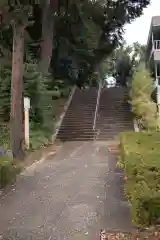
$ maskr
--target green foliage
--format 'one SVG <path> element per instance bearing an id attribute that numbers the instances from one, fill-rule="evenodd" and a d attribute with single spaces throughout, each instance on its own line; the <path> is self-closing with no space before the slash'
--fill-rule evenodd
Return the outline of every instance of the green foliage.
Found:
<path id="1" fill-rule="evenodd" d="M 54 90 L 49 90 L 52 80 L 49 76 L 46 77 L 41 74 L 38 70 L 37 64 L 33 62 L 27 63 L 26 61 L 25 65 L 24 80 L 24 96 L 28 96 L 31 100 L 30 119 L 30 146 L 33 150 L 47 143 L 53 133 L 54 129 L 53 108 L 53 99 L 59 98 L 62 93 L 54 88 Z M 10 112 L 10 97 L 11 75 L 11 66 L 7 65 L 1 70 L 0 79 L 0 115 L 1 121 L 9 122 Z M 8 149 L 10 144 L 9 128 L 7 124 L 0 125 L 0 146 L 2 146 L 6 149 Z"/>
<path id="2" fill-rule="evenodd" d="M 38 71 L 38 68 L 36 63 L 29 62 L 31 63 L 26 62 L 25 64 L 24 81 L 24 96 L 28 96 L 31 100 L 30 118 L 33 123 L 34 123 L 36 128 L 40 126 L 46 130 L 49 131 L 53 128 L 53 123 L 52 118 L 53 120 L 52 109 L 52 100 L 54 92 L 48 89 L 51 79 L 42 75 L 42 73 Z M 1 118 L 5 116 L 5 120 L 9 120 L 10 104 L 10 97 L 11 75 L 11 70 L 10 66 L 7 66 L 1 70 L 0 79 L 0 112 Z"/>
<path id="3" fill-rule="evenodd" d="M 132 62 L 135 68 L 137 68 L 140 63 L 144 63 L 146 59 L 146 45 L 141 45 L 137 42 L 135 42 L 132 47 L 133 49 Z"/>
<path id="4" fill-rule="evenodd" d="M 159 162 L 160 156 L 159 146 L 160 142 L 160 134 L 157 132 L 141 132 L 137 133 L 131 132 L 122 133 L 120 137 L 120 144 L 121 156 L 119 164 L 124 170 L 126 178 L 126 182 L 125 187 L 126 194 L 130 201 L 132 205 L 132 217 L 133 221 L 137 226 L 142 227 L 150 226 L 158 223 L 160 218 L 160 160 Z"/>
<path id="5" fill-rule="evenodd" d="M 132 110 L 139 120 L 141 125 L 146 129 L 157 129 L 158 127 L 158 121 L 156 113 L 156 104 L 152 101 L 151 96 L 151 94 L 153 90 L 153 80 L 150 76 L 150 73 L 144 67 L 140 67 L 134 74 L 131 87 L 130 96 L 131 100 L 130 102 L 132 106 Z"/>
<path id="6" fill-rule="evenodd" d="M 53 92 L 50 90 L 48 90 L 50 79 L 45 77 L 42 73 L 38 71 L 38 68 L 36 63 L 31 63 L 31 62 L 25 64 L 24 83 L 24 89 L 25 87 L 24 95 L 29 97 L 31 100 L 31 106 L 30 113 L 31 121 L 36 124 L 35 125 L 36 128 L 39 128 L 40 126 L 47 131 L 52 129 L 53 125 L 52 104 L 52 98 Z"/>
<path id="7" fill-rule="evenodd" d="M 30 61 L 27 61 L 24 66 L 25 67 L 24 76 L 24 96 L 28 96 L 31 100 L 30 119 L 30 145 L 31 149 L 35 149 L 46 144 L 50 138 L 54 131 L 54 127 L 55 121 L 54 116 L 55 104 L 56 100 L 61 97 L 66 98 L 68 97 L 71 89 L 68 82 L 63 80 L 58 79 L 53 81 L 53 78 L 49 75 L 45 76 L 39 71 L 37 63 L 30 59 Z M 7 64 L 4 68 L 1 69 L 0 80 L 0 118 L 2 122 L 8 122 L 10 117 L 10 102 L 11 72 L 11 65 Z M 9 128 L 6 123 L 2 125 L 4 126 L 0 127 L 0 146 L 4 146 L 4 148 L 8 149 L 10 143 Z"/>
<path id="8" fill-rule="evenodd" d="M 136 71 L 133 77 L 132 86 L 131 94 L 134 96 L 138 97 L 142 97 L 140 96 L 145 95 L 150 96 L 153 90 L 153 80 L 150 76 L 150 72 L 147 70 L 142 66 L 140 66 L 138 70 L 139 71 Z"/>
<path id="9" fill-rule="evenodd" d="M 7 0 L 1 0 L 0 3 L 0 7 L 2 7 L 6 5 L 7 5 Z"/>
<path id="10" fill-rule="evenodd" d="M 119 83 L 122 85 L 126 85 L 126 82 L 127 84 L 129 78 L 131 78 L 132 72 L 132 66 L 133 68 L 132 64 L 129 54 L 126 53 L 126 52 L 123 52 L 119 53 L 119 56 L 117 56 L 116 67 L 116 74 L 117 74 L 119 79 Z"/>
<path id="11" fill-rule="evenodd" d="M 12 159 L 12 158 L 6 155 L 1 155 L 0 158 L 0 188 L 2 188 L 6 186 L 9 183 L 15 180 L 16 179 L 16 175 L 20 172 L 20 168 L 17 164 L 17 161 Z M 10 129 L 8 124 L 2 123 L 0 125 L 0 146 L 7 150 L 11 149 L 10 148 Z"/>
<path id="12" fill-rule="evenodd" d="M 115 0 L 107 1 L 81 1 L 72 1 L 67 5 L 59 2 L 59 11 L 57 12 L 57 16 L 55 24 L 56 32 L 54 49 L 53 60 L 53 67 L 60 76 L 64 75 L 70 79 L 76 81 L 80 77 L 82 82 L 86 82 L 89 75 L 94 72 L 96 68 L 104 58 L 108 57 L 122 41 L 123 32 L 123 28 L 126 23 L 130 23 L 134 19 L 138 17 L 142 14 L 144 8 L 148 5 L 150 1 L 146 0 L 142 2 L 136 1 L 113 1 Z M 62 68 L 59 68 L 62 58 L 64 63 Z"/>
<path id="13" fill-rule="evenodd" d="M 10 158 L 6 156 L 1 156 L 0 159 L 0 188 L 3 188 L 4 187 L 9 183 L 15 180 L 17 174 L 18 174 L 20 170 L 16 165 L 14 161 Z"/>
<path id="14" fill-rule="evenodd" d="M 53 129 L 52 128 L 52 132 L 51 132 L 44 131 L 44 130 L 40 128 L 38 129 L 33 126 L 31 126 L 30 133 L 30 148 L 31 150 L 35 150 L 48 144 L 51 137 L 51 134 L 53 133 Z"/>
<path id="15" fill-rule="evenodd" d="M 5 65 L 5 67 L 1 69 L 0 70 L 0 118 L 4 120 L 9 120 L 10 105 L 11 93 L 10 95 L 11 81 L 11 65 Z"/>
<path id="16" fill-rule="evenodd" d="M 9 124 L 1 123 L 0 124 L 0 146 L 1 146 L 5 149 L 10 149 L 10 129 L 8 125 Z"/>

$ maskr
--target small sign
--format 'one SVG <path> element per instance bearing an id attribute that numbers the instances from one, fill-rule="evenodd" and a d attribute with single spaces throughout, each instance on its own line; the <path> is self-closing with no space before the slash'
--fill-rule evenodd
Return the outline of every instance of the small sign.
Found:
<path id="1" fill-rule="evenodd" d="M 30 109 L 30 98 L 26 97 L 24 97 L 24 109 Z"/>

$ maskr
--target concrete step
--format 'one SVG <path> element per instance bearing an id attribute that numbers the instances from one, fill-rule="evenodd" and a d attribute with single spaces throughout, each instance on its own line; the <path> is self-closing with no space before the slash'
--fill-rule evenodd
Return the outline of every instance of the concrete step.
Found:
<path id="1" fill-rule="evenodd" d="M 82 136 L 78 135 L 80 136 L 74 135 L 65 135 L 61 136 L 60 140 L 62 141 L 60 142 L 71 141 L 93 141 L 94 139 L 94 135 L 93 134 L 91 135 L 80 135 Z"/>
<path id="2" fill-rule="evenodd" d="M 96 88 L 92 88 L 85 91 L 77 89 L 75 92 L 68 110 L 64 118 L 60 129 L 57 138 L 63 141 L 83 141 L 92 140 L 96 137 L 98 141 L 113 140 L 118 136 L 120 132 L 132 129 L 132 115 L 130 111 L 130 107 L 128 103 L 124 102 L 124 100 L 127 96 L 127 91 L 123 88 L 119 88 L 103 89 L 101 93 L 98 111 L 97 115 L 96 128 L 96 133 L 94 133 L 92 128 L 93 124 L 95 111 L 96 107 L 97 97 L 97 92 L 98 92 Z"/>
<path id="3" fill-rule="evenodd" d="M 101 141 L 108 140 L 112 140 L 117 136 L 121 133 L 120 132 L 132 130 L 133 126 L 132 115 L 130 111 L 130 107 L 128 103 L 123 100 L 127 97 L 127 93 L 126 89 L 120 88 L 113 88 L 111 89 L 105 89 L 102 91 L 100 99 L 98 112 L 96 126 L 96 133 L 97 131 L 96 139 Z"/>
<path id="4" fill-rule="evenodd" d="M 96 107 L 97 97 L 97 89 L 95 88 L 91 88 L 90 90 L 84 91 L 78 90 L 75 92 L 70 105 L 66 114 L 64 118 L 58 134 L 56 139 L 60 139 L 62 141 L 82 141 L 93 140 L 94 137 L 93 128 L 94 115 Z"/>

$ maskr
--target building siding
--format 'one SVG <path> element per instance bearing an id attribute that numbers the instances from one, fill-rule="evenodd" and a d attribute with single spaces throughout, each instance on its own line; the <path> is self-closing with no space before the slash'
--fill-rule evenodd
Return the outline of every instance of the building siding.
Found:
<path id="1" fill-rule="evenodd" d="M 160 51 L 154 51 L 154 61 L 160 61 Z"/>
<path id="2" fill-rule="evenodd" d="M 154 27 L 155 26 L 160 26 L 160 16 L 154 16 L 152 19 L 152 23 L 150 24 Z"/>

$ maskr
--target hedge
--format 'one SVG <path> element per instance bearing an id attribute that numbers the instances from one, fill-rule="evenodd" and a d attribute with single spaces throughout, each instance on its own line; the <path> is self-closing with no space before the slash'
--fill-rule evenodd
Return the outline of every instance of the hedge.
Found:
<path id="1" fill-rule="evenodd" d="M 156 132 L 140 132 L 138 133 L 132 132 L 121 133 L 120 140 L 120 151 L 121 155 L 120 157 L 119 166 L 124 169 L 125 177 L 126 180 L 125 185 L 125 191 L 126 195 L 130 201 L 132 206 L 132 217 L 133 223 L 140 227 L 147 227 L 153 225 L 159 224 L 160 218 L 160 133 Z"/>

